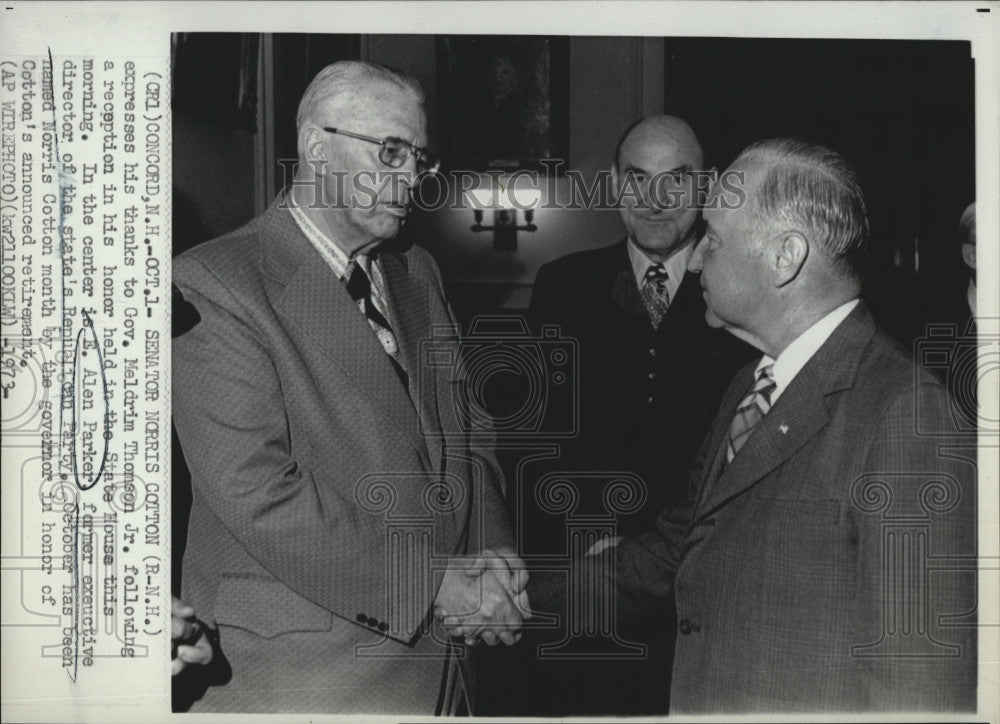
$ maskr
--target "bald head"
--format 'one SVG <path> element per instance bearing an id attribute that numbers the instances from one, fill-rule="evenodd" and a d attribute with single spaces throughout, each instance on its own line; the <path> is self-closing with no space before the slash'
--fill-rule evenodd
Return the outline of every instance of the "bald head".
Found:
<path id="1" fill-rule="evenodd" d="M 652 261 L 665 261 L 678 252 L 691 246 L 697 239 L 700 214 L 697 189 L 691 172 L 704 170 L 702 150 L 697 138 L 687 122 L 671 116 L 660 115 L 644 118 L 627 129 L 618 145 L 615 162 L 611 170 L 621 218 L 631 240 Z"/>
<path id="2" fill-rule="evenodd" d="M 695 159 L 694 168 L 700 169 L 704 162 L 702 146 L 693 130 L 684 120 L 668 115 L 655 115 L 641 119 L 628 127 L 621 137 L 616 148 L 615 164 L 620 172 L 623 154 L 650 144 L 670 145 L 678 155 Z"/>

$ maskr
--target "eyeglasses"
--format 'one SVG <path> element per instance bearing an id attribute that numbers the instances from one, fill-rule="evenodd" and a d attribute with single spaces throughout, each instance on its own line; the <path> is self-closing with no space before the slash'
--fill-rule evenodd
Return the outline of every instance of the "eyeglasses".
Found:
<path id="1" fill-rule="evenodd" d="M 381 162 L 392 168 L 399 168 L 407 161 L 411 153 L 415 155 L 418 172 L 432 174 L 437 172 L 440 167 L 440 161 L 426 149 L 418 147 L 398 137 L 388 137 L 380 139 L 331 127 L 324 127 L 323 130 L 330 133 L 342 135 L 375 144 L 380 145 L 379 158 Z"/>

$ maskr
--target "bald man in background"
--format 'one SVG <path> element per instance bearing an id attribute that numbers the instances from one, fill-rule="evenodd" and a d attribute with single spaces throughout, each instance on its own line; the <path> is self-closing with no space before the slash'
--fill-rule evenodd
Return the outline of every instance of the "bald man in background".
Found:
<path id="1" fill-rule="evenodd" d="M 563 443 L 555 467 L 564 472 L 617 471 L 635 474 L 645 483 L 645 500 L 633 513 L 616 516 L 620 536 L 649 528 L 660 511 L 684 495 L 687 471 L 732 375 L 752 355 L 749 347 L 704 323 L 705 309 L 697 276 L 685 270 L 702 228 L 699 195 L 704 195 L 705 156 L 696 134 L 683 119 L 660 114 L 640 120 L 624 131 L 615 154 L 610 176 L 627 236 L 611 246 L 574 253 L 542 266 L 535 281 L 530 310 L 536 323 L 560 325 L 562 336 L 578 339 L 580 364 L 579 436 Z M 645 660 L 554 661 L 537 664 L 555 682 L 535 712 L 547 714 L 646 714 L 667 712 L 674 627 L 649 622 L 623 634 L 648 646 Z M 541 517 L 522 521 L 527 539 L 556 550 L 566 533 Z M 580 511 L 603 513 L 601 486 L 583 483 Z"/>

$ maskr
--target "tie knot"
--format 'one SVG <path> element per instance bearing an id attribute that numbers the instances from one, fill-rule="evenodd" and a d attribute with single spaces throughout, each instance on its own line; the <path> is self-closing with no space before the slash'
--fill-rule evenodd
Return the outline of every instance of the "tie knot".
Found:
<path id="1" fill-rule="evenodd" d="M 347 269 L 347 276 L 346 287 L 351 297 L 355 301 L 366 298 L 370 295 L 371 287 L 370 280 L 365 268 L 359 261 L 361 257 L 351 262 Z"/>
<path id="2" fill-rule="evenodd" d="M 759 369 L 756 374 L 756 380 L 754 386 L 754 392 L 764 396 L 769 401 L 771 395 L 776 388 L 776 383 L 773 377 L 773 364 L 769 364 Z"/>
<path id="3" fill-rule="evenodd" d="M 664 262 L 656 262 L 646 269 L 644 280 L 645 283 L 652 282 L 658 284 L 662 284 L 668 280 L 668 274 Z"/>

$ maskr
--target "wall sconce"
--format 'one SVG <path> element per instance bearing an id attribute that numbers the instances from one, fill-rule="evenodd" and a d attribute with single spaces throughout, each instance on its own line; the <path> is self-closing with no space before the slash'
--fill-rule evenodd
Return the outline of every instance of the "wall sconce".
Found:
<path id="1" fill-rule="evenodd" d="M 536 189 L 511 190 L 503 189 L 477 189 L 470 192 L 474 208 L 474 224 L 470 227 L 473 232 L 493 231 L 493 249 L 499 251 L 514 251 L 517 247 L 517 231 L 535 232 L 538 228 L 533 222 L 534 209 L 540 201 L 540 191 Z M 484 210 L 493 210 L 493 223 L 489 225 L 482 225 Z M 519 224 L 517 215 L 519 209 L 523 211 L 525 224 Z"/>

